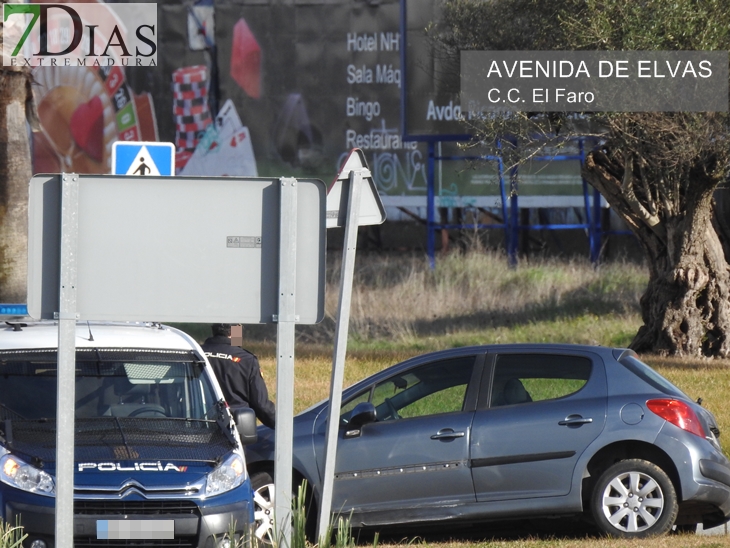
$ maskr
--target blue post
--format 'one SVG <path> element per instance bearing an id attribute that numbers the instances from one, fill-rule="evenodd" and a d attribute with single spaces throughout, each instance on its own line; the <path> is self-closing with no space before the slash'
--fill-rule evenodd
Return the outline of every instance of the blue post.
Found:
<path id="1" fill-rule="evenodd" d="M 509 222 L 511 227 L 510 232 L 508 262 L 511 267 L 517 266 L 517 253 L 519 242 L 519 217 L 518 196 L 517 167 L 513 166 L 510 170 L 510 213 Z"/>
<path id="2" fill-rule="evenodd" d="M 498 151 L 497 162 L 498 160 L 498 175 L 501 200 L 501 205 L 504 228 L 505 247 L 509 252 L 510 233 L 510 229 L 507 205 L 507 197 L 504 180 L 504 165 L 503 158 L 501 154 L 501 139 L 498 138 L 496 144 Z"/>
<path id="3" fill-rule="evenodd" d="M 592 255 L 592 260 L 596 265 L 600 259 L 600 254 L 602 243 L 602 230 L 601 207 L 601 195 L 599 191 L 594 188 L 594 219 L 595 235 L 594 240 L 596 245 L 595 254 L 595 260 Z"/>
<path id="4" fill-rule="evenodd" d="M 597 263 L 597 258 L 594 223 L 593 214 L 590 203 L 588 184 L 581 174 L 582 185 L 583 189 L 584 203 L 586 217 L 586 221 L 589 243 L 589 250 L 590 258 L 593 264 Z M 580 154 L 581 168 L 584 164 L 585 158 L 584 140 L 582 138 L 578 140 Z"/>
<path id="5" fill-rule="evenodd" d="M 594 189 L 594 221 L 595 233 L 594 240 L 596 248 L 595 251 L 595 259 L 592 259 L 594 263 L 598 263 L 600 259 L 600 252 L 602 245 L 602 230 L 601 207 L 601 193 L 596 189 Z"/>
<path id="6" fill-rule="evenodd" d="M 436 228 L 435 217 L 435 179 L 434 175 L 435 161 L 435 155 L 434 140 L 428 141 L 427 185 L 427 251 L 431 270 L 435 268 L 435 232 Z"/>

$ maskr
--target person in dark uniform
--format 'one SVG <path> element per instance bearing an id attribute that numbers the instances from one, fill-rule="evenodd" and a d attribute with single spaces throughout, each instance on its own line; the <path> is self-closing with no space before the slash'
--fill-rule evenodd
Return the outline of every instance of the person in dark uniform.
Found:
<path id="1" fill-rule="evenodd" d="M 229 406 L 247 406 L 254 410 L 257 418 L 265 425 L 273 429 L 275 425 L 275 404 L 269 400 L 267 388 L 256 356 L 247 350 L 231 345 L 231 324 L 213 324 L 211 328 L 213 334 L 202 343 L 202 348 L 219 382 L 225 398 Z"/>

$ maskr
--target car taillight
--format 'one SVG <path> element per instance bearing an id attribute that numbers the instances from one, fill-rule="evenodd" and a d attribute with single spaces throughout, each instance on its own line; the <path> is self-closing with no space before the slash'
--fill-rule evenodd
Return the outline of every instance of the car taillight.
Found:
<path id="1" fill-rule="evenodd" d="M 672 399 L 656 399 L 647 401 L 647 406 L 652 412 L 671 423 L 684 430 L 703 438 L 707 437 L 698 417 L 692 408 L 685 402 Z"/>

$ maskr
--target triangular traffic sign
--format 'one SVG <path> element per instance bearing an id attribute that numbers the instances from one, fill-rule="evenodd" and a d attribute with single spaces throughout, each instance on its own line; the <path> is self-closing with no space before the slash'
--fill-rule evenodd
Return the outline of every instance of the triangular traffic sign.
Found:
<path id="1" fill-rule="evenodd" d="M 326 228 L 341 227 L 345 226 L 347 211 L 347 204 L 350 173 L 359 170 L 363 179 L 363 185 L 360 202 L 358 225 L 361 226 L 382 224 L 386 219 L 385 210 L 371 173 L 368 168 L 365 156 L 361 149 L 352 149 L 350 153 L 328 191 L 326 211 Z"/>

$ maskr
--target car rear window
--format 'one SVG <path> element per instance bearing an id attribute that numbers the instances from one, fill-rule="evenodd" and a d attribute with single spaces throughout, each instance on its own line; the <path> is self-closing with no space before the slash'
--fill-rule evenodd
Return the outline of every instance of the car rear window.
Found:
<path id="1" fill-rule="evenodd" d="M 492 386 L 491 407 L 529 403 L 561 398 L 579 392 L 590 378 L 592 367 L 591 359 L 580 356 L 545 354 L 504 354 L 497 356 Z"/>
<path id="2" fill-rule="evenodd" d="M 689 399 L 689 397 L 677 387 L 646 364 L 634 356 L 623 356 L 619 361 L 623 366 L 654 388 L 670 396 L 680 397 Z"/>

